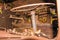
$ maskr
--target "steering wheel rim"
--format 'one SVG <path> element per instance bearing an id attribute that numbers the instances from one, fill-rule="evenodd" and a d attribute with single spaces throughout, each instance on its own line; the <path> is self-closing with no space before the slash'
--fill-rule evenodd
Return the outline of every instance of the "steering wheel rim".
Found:
<path id="1" fill-rule="evenodd" d="M 27 9 L 23 10 L 25 9 L 21 10 L 16 10 L 19 9 L 26 7 L 38 6 L 43 5 L 56 5 L 53 3 L 37 3 L 35 4 L 31 4 L 20 6 L 16 7 L 11 9 L 10 11 L 15 12 L 27 11 L 37 8 L 36 7 L 29 9 Z"/>

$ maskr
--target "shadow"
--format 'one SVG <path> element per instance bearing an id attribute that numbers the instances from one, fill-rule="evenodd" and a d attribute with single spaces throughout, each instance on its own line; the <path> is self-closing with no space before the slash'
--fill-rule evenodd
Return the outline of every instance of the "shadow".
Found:
<path id="1" fill-rule="evenodd" d="M 58 29 L 58 20 L 54 20 L 52 24 L 53 28 L 53 37 L 54 39 L 57 35 L 58 31 L 57 27 Z"/>

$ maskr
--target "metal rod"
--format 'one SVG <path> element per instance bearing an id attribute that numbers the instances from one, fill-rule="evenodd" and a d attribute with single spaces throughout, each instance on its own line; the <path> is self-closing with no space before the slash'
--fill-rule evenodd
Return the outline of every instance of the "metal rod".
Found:
<path id="1" fill-rule="evenodd" d="M 56 5 L 53 3 L 36 3 L 34 4 L 30 4 L 17 7 L 11 9 L 10 11 L 12 11 L 12 12 L 17 10 L 18 9 L 28 7 L 36 6 L 43 5 Z M 27 10 L 28 10 L 28 9 L 27 8 Z"/>
<path id="2" fill-rule="evenodd" d="M 31 17 L 32 21 L 33 31 L 36 32 L 36 24 L 35 15 L 35 11 L 31 11 Z"/>

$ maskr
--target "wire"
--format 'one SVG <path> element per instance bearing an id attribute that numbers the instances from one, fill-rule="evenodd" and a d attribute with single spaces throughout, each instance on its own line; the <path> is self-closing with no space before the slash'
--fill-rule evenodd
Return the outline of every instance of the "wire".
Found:
<path id="1" fill-rule="evenodd" d="M 34 9 L 34 8 L 29 9 L 17 10 L 18 9 L 26 7 L 38 6 L 43 5 L 56 5 L 53 3 L 38 3 L 34 4 L 30 4 L 17 7 L 11 9 L 10 11 L 15 12 L 26 11 L 28 11 Z"/>

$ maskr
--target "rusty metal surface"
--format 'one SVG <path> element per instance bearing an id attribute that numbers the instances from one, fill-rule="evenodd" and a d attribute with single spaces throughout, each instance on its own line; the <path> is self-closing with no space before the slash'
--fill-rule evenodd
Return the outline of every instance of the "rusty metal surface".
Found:
<path id="1" fill-rule="evenodd" d="M 26 0 L 18 0 L 12 3 L 16 6 L 17 6 L 29 4 L 36 3 L 40 3 L 45 1 L 41 0 L 28 0 L 30 1 Z"/>
<path id="2" fill-rule="evenodd" d="M 4 31 L 0 31 L 0 40 L 17 40 L 28 39 L 32 39 L 41 40 L 45 40 L 43 39 L 49 40 L 46 38 L 42 37 L 30 36 L 25 36 L 13 35 L 8 33 Z M 4 35 L 3 36 L 3 34 L 4 34 Z M 21 39 L 21 37 L 22 37 L 22 38 Z"/>

